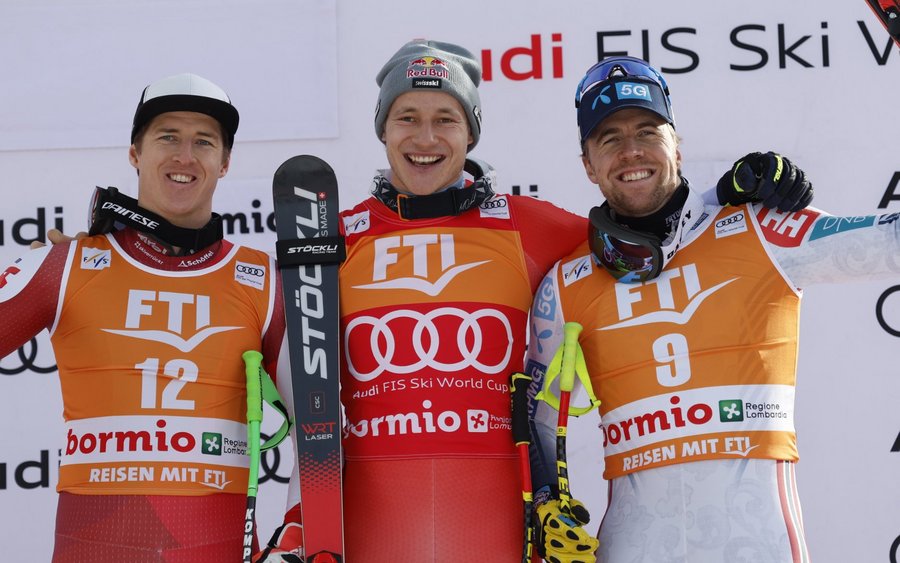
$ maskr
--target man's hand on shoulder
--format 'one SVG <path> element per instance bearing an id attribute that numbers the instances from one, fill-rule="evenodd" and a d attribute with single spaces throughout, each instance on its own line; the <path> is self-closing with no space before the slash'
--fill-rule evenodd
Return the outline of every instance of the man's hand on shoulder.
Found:
<path id="1" fill-rule="evenodd" d="M 78 232 L 73 238 L 56 229 L 52 229 L 47 232 L 47 239 L 52 245 L 69 242 L 87 237 L 88 236 L 86 232 Z M 36 249 L 45 246 L 45 243 L 38 241 L 33 241 L 30 246 L 31 249 Z"/>

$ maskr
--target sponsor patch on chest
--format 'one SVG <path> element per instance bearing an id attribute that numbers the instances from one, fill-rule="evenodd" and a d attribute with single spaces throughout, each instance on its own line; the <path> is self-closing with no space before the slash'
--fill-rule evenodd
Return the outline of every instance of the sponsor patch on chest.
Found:
<path id="1" fill-rule="evenodd" d="M 234 276 L 235 281 L 244 285 L 260 290 L 264 289 L 266 274 L 266 269 L 263 265 L 247 263 L 238 261 L 235 265 Z"/>
<path id="2" fill-rule="evenodd" d="M 94 248 L 84 247 L 82 251 L 80 267 L 86 270 L 101 270 L 110 266 L 111 262 L 111 251 L 108 249 L 103 250 Z"/>
<path id="3" fill-rule="evenodd" d="M 505 196 L 500 195 L 483 202 L 479 207 L 480 217 L 484 218 L 505 219 L 510 219 L 509 202 Z"/>
<path id="4" fill-rule="evenodd" d="M 715 236 L 717 239 L 745 232 L 747 231 L 746 213 L 742 210 L 715 221 Z"/>

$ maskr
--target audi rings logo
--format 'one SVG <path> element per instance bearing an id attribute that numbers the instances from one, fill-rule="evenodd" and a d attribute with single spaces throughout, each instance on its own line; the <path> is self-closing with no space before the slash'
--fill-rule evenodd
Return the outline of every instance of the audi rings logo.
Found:
<path id="1" fill-rule="evenodd" d="M 500 198 L 488 200 L 483 202 L 481 206 L 482 209 L 498 209 L 507 207 L 507 202 L 505 198 Z"/>
<path id="2" fill-rule="evenodd" d="M 721 220 L 716 223 L 716 228 L 721 228 L 732 224 L 744 220 L 744 213 L 738 213 Z"/>
<path id="3" fill-rule="evenodd" d="M 900 536 L 898 536 L 891 545 L 889 555 L 890 559 L 890 563 L 898 563 L 900 560 Z"/>
<path id="4" fill-rule="evenodd" d="M 45 374 L 57 371 L 57 367 L 55 364 L 45 367 L 36 365 L 35 361 L 38 355 L 38 346 L 36 338 L 32 338 L 28 343 L 18 349 L 16 353 L 11 354 L 6 357 L 4 362 L 0 362 L 0 374 L 5 375 L 16 375 L 28 371 Z M 17 367 L 3 367 L 13 365 Z"/>
<path id="5" fill-rule="evenodd" d="M 244 264 L 238 263 L 236 266 L 236 271 L 240 273 L 258 277 L 265 277 L 265 271 L 263 268 L 255 267 Z"/>
<path id="6" fill-rule="evenodd" d="M 425 313 L 411 310 L 395 310 L 381 317 L 359 316 L 346 325 L 344 340 L 345 357 L 349 371 L 358 381 L 365 382 L 376 378 L 386 371 L 396 374 L 410 374 L 426 369 L 453 373 L 471 366 L 486 374 L 500 373 L 507 367 L 513 349 L 513 334 L 509 319 L 499 311 L 492 309 L 481 309 L 473 312 L 451 307 L 441 307 Z M 364 338 L 368 330 L 368 346 L 350 346 L 351 337 Z M 497 350 L 502 346 L 506 347 L 501 353 Z M 363 357 L 371 352 L 371 359 Z M 354 358 L 348 353 L 354 349 Z M 398 347 L 398 337 L 402 339 Z"/>
<path id="7" fill-rule="evenodd" d="M 290 446 L 289 441 L 292 438 L 288 438 L 277 447 L 261 452 L 260 457 L 260 473 L 258 483 L 262 484 L 270 480 L 274 482 L 285 484 L 289 482 L 291 473 L 291 464 L 285 464 L 286 475 L 280 475 L 278 472 L 281 467 L 281 462 L 282 456 L 281 451 L 281 447 L 286 445 Z M 264 442 L 272 437 L 264 433 L 260 433 L 261 441 Z"/>

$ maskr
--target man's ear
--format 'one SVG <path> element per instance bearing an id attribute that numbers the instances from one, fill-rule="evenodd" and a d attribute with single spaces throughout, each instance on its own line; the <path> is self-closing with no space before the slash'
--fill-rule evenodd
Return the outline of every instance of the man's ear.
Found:
<path id="1" fill-rule="evenodd" d="M 140 156 L 136 147 L 133 143 L 129 148 L 128 153 L 129 161 L 134 168 L 138 169 L 139 161 L 139 156 Z"/>
<path id="2" fill-rule="evenodd" d="M 581 159 L 587 176 L 594 185 L 599 185 L 598 179 L 594 169 L 587 155 L 582 153 Z"/>

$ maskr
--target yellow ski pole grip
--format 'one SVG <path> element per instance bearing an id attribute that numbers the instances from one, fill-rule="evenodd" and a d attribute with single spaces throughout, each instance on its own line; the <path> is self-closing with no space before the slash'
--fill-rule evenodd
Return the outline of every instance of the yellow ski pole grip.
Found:
<path id="1" fill-rule="evenodd" d="M 567 322 L 564 326 L 564 339 L 562 360 L 562 364 L 560 370 L 560 382 L 559 384 L 561 392 L 570 392 L 573 390 L 575 377 L 577 352 L 579 347 L 578 342 L 578 337 L 583 329 L 582 325 L 576 322 Z"/>

